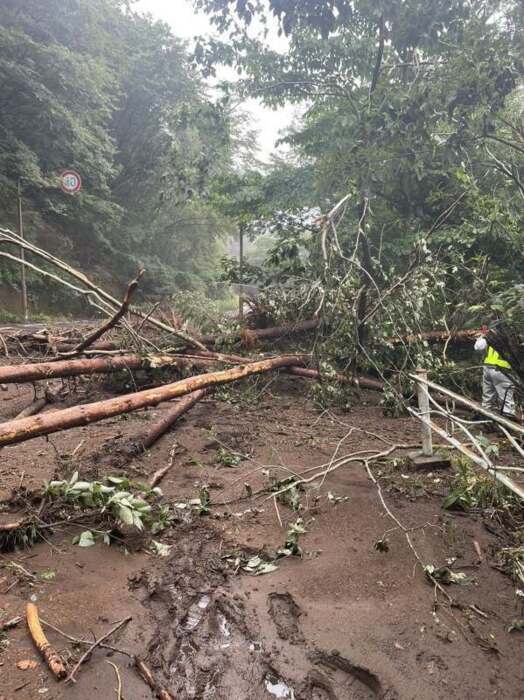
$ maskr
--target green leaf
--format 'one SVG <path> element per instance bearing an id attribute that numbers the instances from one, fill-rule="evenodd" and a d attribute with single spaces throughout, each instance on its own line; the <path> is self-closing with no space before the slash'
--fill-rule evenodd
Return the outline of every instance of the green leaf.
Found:
<path id="1" fill-rule="evenodd" d="M 132 510 L 128 506 L 124 505 L 120 505 L 118 511 L 118 517 L 124 524 L 132 526 L 134 523 L 134 515 Z"/>
<path id="2" fill-rule="evenodd" d="M 73 544 L 77 544 L 80 547 L 92 547 L 95 543 L 95 538 L 93 533 L 89 530 L 83 532 L 78 536 L 73 539 Z"/>

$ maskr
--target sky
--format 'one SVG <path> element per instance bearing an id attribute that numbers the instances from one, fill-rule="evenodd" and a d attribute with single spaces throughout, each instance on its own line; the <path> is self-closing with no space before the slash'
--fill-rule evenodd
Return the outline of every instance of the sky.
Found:
<path id="1" fill-rule="evenodd" d="M 205 14 L 195 12 L 191 0 L 139 0 L 134 4 L 134 9 L 144 13 L 149 13 L 156 19 L 161 19 L 170 25 L 175 35 L 190 41 L 195 36 L 214 32 Z M 290 105 L 276 110 L 269 109 L 256 100 L 251 99 L 245 101 L 242 106 L 252 119 L 252 127 L 258 131 L 259 149 L 259 158 L 267 163 L 272 154 L 285 153 L 284 148 L 276 149 L 275 144 L 282 129 L 290 125 L 296 113 L 296 108 Z M 282 50 L 282 40 L 275 36 L 273 47 Z"/>

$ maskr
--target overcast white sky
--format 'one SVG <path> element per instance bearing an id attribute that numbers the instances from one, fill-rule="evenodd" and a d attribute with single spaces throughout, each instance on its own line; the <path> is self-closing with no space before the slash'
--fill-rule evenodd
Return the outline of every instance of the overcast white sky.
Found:
<path id="1" fill-rule="evenodd" d="M 190 40 L 197 35 L 213 33 L 213 29 L 210 24 L 206 15 L 202 13 L 198 13 L 194 10 L 191 0 L 138 0 L 134 6 L 135 10 L 150 13 L 154 18 L 163 20 L 171 26 L 174 34 L 185 39 Z M 275 150 L 275 143 L 281 130 L 286 127 L 292 122 L 296 109 L 290 106 L 274 110 L 268 109 L 255 100 L 247 100 L 244 105 L 244 109 L 252 116 L 252 125 L 259 133 L 260 158 L 266 162 Z M 275 48 L 282 48 L 282 39 L 275 38 Z"/>

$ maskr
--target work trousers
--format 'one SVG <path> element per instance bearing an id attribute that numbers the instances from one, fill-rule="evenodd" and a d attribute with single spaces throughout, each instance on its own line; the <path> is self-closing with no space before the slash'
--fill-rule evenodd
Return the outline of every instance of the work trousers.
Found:
<path id="1" fill-rule="evenodd" d="M 503 414 L 515 415 L 514 386 L 510 378 L 495 366 L 489 365 L 484 365 L 483 374 L 482 403 L 483 408 L 495 411 L 501 406 Z"/>

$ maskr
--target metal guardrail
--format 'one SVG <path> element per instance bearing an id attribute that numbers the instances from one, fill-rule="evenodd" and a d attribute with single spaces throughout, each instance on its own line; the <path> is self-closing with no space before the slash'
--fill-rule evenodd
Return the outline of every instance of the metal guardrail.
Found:
<path id="1" fill-rule="evenodd" d="M 433 453 L 432 442 L 432 431 L 446 440 L 452 447 L 458 450 L 477 465 L 486 471 L 524 501 L 524 487 L 514 481 L 504 473 L 504 467 L 493 464 L 482 447 L 468 428 L 471 422 L 460 419 L 448 411 L 441 408 L 428 392 L 430 388 L 462 405 L 475 411 L 500 425 L 514 448 L 524 457 L 524 451 L 512 436 L 511 432 L 524 436 L 524 427 L 481 406 L 480 404 L 427 379 L 427 372 L 419 369 L 416 374 L 409 375 L 417 384 L 419 411 L 408 407 L 408 411 L 422 423 L 423 454 L 430 457 Z M 432 413 L 443 416 L 457 426 L 471 441 L 477 450 L 478 454 L 431 420 Z M 431 409 L 429 404 L 434 404 L 436 409 Z"/>

